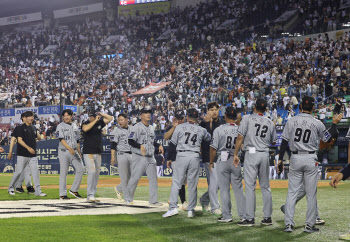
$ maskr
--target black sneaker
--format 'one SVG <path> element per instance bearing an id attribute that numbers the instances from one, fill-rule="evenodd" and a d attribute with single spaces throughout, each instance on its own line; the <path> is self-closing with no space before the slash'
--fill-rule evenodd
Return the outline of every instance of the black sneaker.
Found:
<path id="1" fill-rule="evenodd" d="M 241 220 L 241 221 L 237 223 L 237 225 L 245 227 L 251 227 L 255 225 L 255 220 L 253 219 L 251 220 Z"/>
<path id="2" fill-rule="evenodd" d="M 70 190 L 69 193 L 75 197 L 76 198 L 82 198 L 78 192 L 74 192 Z"/>
<path id="3" fill-rule="evenodd" d="M 20 188 L 16 188 L 15 192 L 16 190 L 16 193 L 24 193 L 25 192 L 23 188 L 22 189 L 22 185 Z"/>
<path id="4" fill-rule="evenodd" d="M 30 194 L 35 194 L 35 190 L 33 186 L 29 186 L 28 188 L 27 186 L 27 193 Z"/>
<path id="5" fill-rule="evenodd" d="M 289 233 L 293 232 L 293 227 L 294 229 L 293 225 L 290 224 L 286 225 L 286 226 L 284 230 L 284 232 L 289 232 Z"/>
<path id="6" fill-rule="evenodd" d="M 71 199 L 67 196 L 60 196 L 60 200 L 69 200 Z"/>
<path id="7" fill-rule="evenodd" d="M 263 219 L 261 222 L 262 225 L 264 225 L 268 226 L 273 224 L 272 221 L 272 219 L 270 218 L 266 218 L 268 219 Z"/>
<path id="8" fill-rule="evenodd" d="M 229 223 L 233 222 L 233 220 L 231 219 L 224 219 L 223 217 L 219 217 L 217 220 L 218 222 Z"/>
<path id="9" fill-rule="evenodd" d="M 309 225 L 305 225 L 304 232 L 308 233 L 319 232 L 320 231 L 317 227 L 313 226 L 312 227 Z"/>

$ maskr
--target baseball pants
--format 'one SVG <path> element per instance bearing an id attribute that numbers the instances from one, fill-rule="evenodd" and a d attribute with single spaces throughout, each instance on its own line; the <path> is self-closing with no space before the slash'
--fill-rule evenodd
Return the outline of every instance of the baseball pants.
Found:
<path id="1" fill-rule="evenodd" d="M 246 192 L 246 211 L 247 215 L 246 219 L 250 220 L 255 218 L 256 202 L 256 191 L 255 193 L 256 185 L 256 180 L 258 175 L 259 180 L 259 184 L 261 188 L 263 203 L 263 213 L 264 219 L 270 218 L 272 215 L 272 198 L 270 186 L 269 181 L 269 152 L 259 152 L 253 153 L 245 152 L 244 167 L 244 177 Z"/>
<path id="2" fill-rule="evenodd" d="M 17 185 L 21 175 L 24 171 L 26 166 L 30 167 L 31 174 L 32 174 L 35 187 L 35 195 L 40 195 L 42 191 L 41 192 L 40 181 L 38 165 L 38 161 L 37 157 L 30 157 L 18 156 L 17 159 L 17 168 L 11 179 L 8 191 L 14 191 L 16 185 Z"/>
<path id="3" fill-rule="evenodd" d="M 185 188 L 187 181 L 187 174 L 184 179 L 184 181 L 179 191 L 179 195 L 182 205 L 186 200 L 186 192 Z M 173 161 L 171 165 L 173 170 L 174 173 L 174 168 L 176 165 L 175 161 Z"/>
<path id="4" fill-rule="evenodd" d="M 68 172 L 69 166 L 71 164 L 72 164 L 75 170 L 75 178 L 73 183 L 71 187 L 71 191 L 76 192 L 78 192 L 81 184 L 82 178 L 84 172 L 84 168 L 82 160 L 77 151 L 75 151 L 75 155 L 70 154 L 69 150 L 65 150 L 59 149 L 58 154 L 60 165 L 60 171 L 59 188 L 59 192 L 60 196 L 67 196 L 67 189 L 66 180 Z"/>
<path id="5" fill-rule="evenodd" d="M 85 154 L 83 155 L 85 164 L 87 168 L 88 177 L 87 178 L 87 198 L 94 198 L 97 190 L 97 185 L 100 173 L 101 161 L 101 154 Z"/>
<path id="6" fill-rule="evenodd" d="M 117 187 L 117 191 L 121 193 L 125 191 L 126 191 L 127 186 L 130 179 L 131 173 L 132 155 L 127 153 L 117 153 L 116 158 L 118 170 L 121 181 L 121 182 Z"/>
<path id="7" fill-rule="evenodd" d="M 307 198 L 307 208 L 306 219 L 305 224 L 312 226 L 314 226 L 316 222 L 317 212 L 317 186 L 318 178 L 317 174 L 318 170 L 317 163 L 317 156 L 314 154 L 292 154 L 290 163 L 289 172 L 288 192 L 285 207 L 285 225 L 290 224 L 294 226 L 295 224 L 293 219 L 295 211 L 295 207 L 299 191 L 304 182 L 305 186 L 305 190 Z"/>
<path id="8" fill-rule="evenodd" d="M 197 187 L 199 178 L 200 160 L 198 153 L 190 152 L 182 152 L 177 154 L 175 163 L 177 164 L 173 168 L 173 173 L 171 190 L 170 195 L 170 199 L 169 210 L 173 210 L 173 209 L 177 208 L 179 191 L 184 183 L 187 175 L 187 180 L 189 196 L 189 203 L 187 207 L 187 211 L 194 211 L 197 203 Z"/>
<path id="9" fill-rule="evenodd" d="M 275 166 L 270 166 L 270 170 L 269 177 L 270 181 L 272 179 L 276 179 L 278 177 L 277 170 Z"/>
<path id="10" fill-rule="evenodd" d="M 218 182 L 220 191 L 222 206 L 222 215 L 223 219 L 232 219 L 232 215 L 231 210 L 232 206 L 231 204 L 230 185 L 232 185 L 232 190 L 233 190 L 236 202 L 237 214 L 241 219 L 245 219 L 246 213 L 246 202 L 245 197 L 243 191 L 242 179 L 241 166 L 235 167 L 233 164 L 233 155 L 226 161 L 221 161 L 219 158 L 217 163 L 215 164 L 218 178 Z"/>
<path id="11" fill-rule="evenodd" d="M 124 200 L 131 202 L 133 201 L 136 188 L 140 179 L 145 172 L 149 181 L 149 203 L 157 203 L 158 199 L 157 188 L 158 188 L 157 179 L 156 162 L 155 164 L 153 157 L 146 157 L 133 153 L 132 155 L 131 172 L 131 176 L 126 189 L 124 193 Z"/>
<path id="12" fill-rule="evenodd" d="M 21 174 L 17 184 L 16 187 L 17 188 L 21 188 L 24 181 L 25 179 L 26 187 L 27 188 L 32 186 L 31 179 L 30 167 L 28 164 L 24 169 L 24 170 Z"/>
<path id="13" fill-rule="evenodd" d="M 207 179 L 208 187 L 208 191 L 204 193 L 200 199 L 200 203 L 205 206 L 208 206 L 210 202 L 211 210 L 212 211 L 213 211 L 220 208 L 220 204 L 218 198 L 218 189 L 219 189 L 217 176 L 216 169 L 217 168 L 212 169 L 212 173 L 210 172 L 209 167 L 209 163 L 203 163 L 203 165 L 205 169 Z"/>
<path id="14" fill-rule="evenodd" d="M 305 197 L 306 193 L 305 188 L 305 183 L 304 181 L 298 191 L 297 195 L 296 204 L 304 197 Z M 319 209 L 317 204 L 316 213 L 316 218 L 319 219 L 320 219 L 319 213 Z"/>

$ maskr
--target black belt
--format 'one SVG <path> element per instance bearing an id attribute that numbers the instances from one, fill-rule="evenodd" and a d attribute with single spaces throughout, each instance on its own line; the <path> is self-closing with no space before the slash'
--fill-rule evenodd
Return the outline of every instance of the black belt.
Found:
<path id="1" fill-rule="evenodd" d="M 117 152 L 117 154 L 121 155 L 122 154 L 126 154 L 124 153 L 129 154 L 131 154 L 131 151 L 128 151 L 124 152 Z"/>
<path id="2" fill-rule="evenodd" d="M 153 156 L 143 156 L 142 154 L 134 153 L 132 154 L 136 154 L 136 155 L 148 158 L 153 158 Z"/>
<path id="3" fill-rule="evenodd" d="M 314 154 L 317 152 L 315 151 L 292 151 L 292 154 Z"/>
<path id="4" fill-rule="evenodd" d="M 176 152 L 189 152 L 198 153 L 199 154 L 201 152 L 195 151 L 184 150 L 180 150 Z"/>

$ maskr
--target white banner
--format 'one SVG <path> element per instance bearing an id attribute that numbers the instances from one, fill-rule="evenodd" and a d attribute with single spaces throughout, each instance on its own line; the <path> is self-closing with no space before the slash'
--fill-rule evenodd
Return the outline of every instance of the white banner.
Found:
<path id="1" fill-rule="evenodd" d="M 0 93 L 0 99 L 1 101 L 8 100 L 8 97 L 9 99 L 12 95 L 12 93 Z"/>
<path id="2" fill-rule="evenodd" d="M 236 21 L 236 19 L 229 19 L 225 21 L 216 29 L 219 30 L 223 30 L 233 25 Z"/>
<path id="3" fill-rule="evenodd" d="M 110 36 L 101 43 L 101 45 L 109 45 L 113 44 L 118 41 L 122 41 L 125 37 L 126 36 L 118 35 L 112 35 Z"/>
<path id="4" fill-rule="evenodd" d="M 6 17 L 0 18 L 0 26 L 23 23 L 42 20 L 42 17 L 41 12 L 37 12 L 35 13 L 25 14 L 13 16 Z"/>
<path id="5" fill-rule="evenodd" d="M 169 29 L 167 30 L 160 36 L 155 40 L 162 40 L 169 39 L 171 36 L 171 34 L 176 32 L 178 30 L 176 29 Z"/>
<path id="6" fill-rule="evenodd" d="M 279 22 L 283 22 L 288 20 L 291 17 L 298 11 L 296 10 L 290 10 L 292 11 L 287 11 L 285 12 L 278 18 L 274 21 L 275 23 Z"/>
<path id="7" fill-rule="evenodd" d="M 56 10 L 52 11 L 54 12 L 54 19 L 67 17 L 78 15 L 91 13 L 101 11 L 103 11 L 103 2 L 89 5 L 85 5 L 71 8 Z"/>
<path id="8" fill-rule="evenodd" d="M 49 55 L 53 54 L 53 53 L 58 47 L 58 45 L 50 45 L 46 47 L 39 55 Z"/>

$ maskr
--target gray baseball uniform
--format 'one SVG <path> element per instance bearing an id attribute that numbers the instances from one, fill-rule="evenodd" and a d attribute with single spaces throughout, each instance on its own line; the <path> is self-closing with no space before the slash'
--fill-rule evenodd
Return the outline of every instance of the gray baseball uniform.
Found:
<path id="1" fill-rule="evenodd" d="M 139 144 L 144 145 L 146 152 L 145 156 L 141 155 L 141 150 L 133 147 L 131 147 L 132 156 L 131 169 L 131 176 L 125 191 L 124 192 L 124 199 L 127 201 L 132 202 L 134 198 L 135 191 L 139 181 L 143 174 L 146 172 L 149 183 L 149 203 L 153 204 L 158 202 L 158 197 L 157 190 L 158 186 L 157 181 L 157 176 L 156 163 L 153 157 L 155 151 L 154 142 L 155 138 L 155 134 L 153 126 L 149 125 L 147 126 L 141 122 L 140 122 L 131 128 L 130 133 L 128 139 L 133 140 Z"/>
<path id="2" fill-rule="evenodd" d="M 131 165 L 132 161 L 131 148 L 129 144 L 128 143 L 129 132 L 129 128 L 125 129 L 118 126 L 112 131 L 111 136 L 111 143 L 115 142 L 116 146 L 116 153 L 115 158 L 117 163 L 120 179 L 121 177 L 121 182 L 117 187 L 117 192 L 121 192 L 125 191 L 129 181 L 131 173 Z"/>
<path id="3" fill-rule="evenodd" d="M 58 152 L 58 156 L 60 164 L 60 171 L 59 190 L 60 196 L 67 196 L 67 192 L 66 179 L 68 172 L 69 165 L 72 164 L 75 170 L 75 178 L 71 188 L 71 192 L 78 192 L 79 190 L 83 174 L 84 168 L 82 160 L 77 151 L 77 143 L 80 138 L 80 133 L 78 129 L 74 126 L 72 124 L 68 124 L 62 121 L 57 127 L 57 138 L 64 139 L 71 148 L 75 150 L 75 155 L 73 155 L 65 148 L 61 142 L 59 143 Z"/>
<path id="4" fill-rule="evenodd" d="M 233 164 L 233 156 L 235 147 L 235 143 L 238 133 L 237 134 L 238 126 L 234 124 L 225 124 L 220 126 L 216 129 L 214 131 L 210 147 L 214 148 L 217 152 L 217 156 L 216 169 L 218 179 L 221 198 L 222 206 L 222 215 L 223 219 L 232 219 L 231 206 L 230 186 L 231 184 L 235 196 L 237 211 L 238 216 L 242 219 L 245 219 L 246 213 L 246 204 L 245 197 L 243 191 L 241 168 L 241 166 L 235 167 Z"/>
<path id="5" fill-rule="evenodd" d="M 244 166 L 244 176 L 246 192 L 246 219 L 251 220 L 255 218 L 256 200 L 255 190 L 256 186 L 256 180 L 258 175 L 263 199 L 263 206 L 264 220 L 272 217 L 272 198 L 269 180 L 269 145 L 277 141 L 276 129 L 275 125 L 270 119 L 258 114 L 252 114 L 243 117 L 241 124 L 238 129 L 238 133 L 244 137 L 243 146 L 243 150 L 245 151 Z"/>
<path id="6" fill-rule="evenodd" d="M 186 176 L 187 174 L 187 180 L 189 195 L 189 204 L 187 207 L 187 211 L 193 211 L 196 206 L 197 202 L 197 186 L 199 177 L 200 159 L 199 155 L 201 146 L 202 140 L 210 141 L 211 137 L 207 130 L 191 122 L 187 122 L 177 126 L 171 138 L 170 142 L 176 146 L 177 155 L 176 156 L 176 165 L 173 169 L 172 184 L 171 189 L 169 209 L 170 210 L 177 208 L 179 190 L 184 182 Z"/>
<path id="7" fill-rule="evenodd" d="M 315 225 L 317 214 L 317 187 L 318 177 L 317 156 L 316 152 L 319 148 L 320 138 L 325 142 L 327 142 L 331 136 L 326 129 L 324 124 L 310 115 L 311 114 L 302 113 L 288 120 L 282 134 L 282 139 L 283 139 L 289 142 L 289 146 L 292 153 L 289 170 L 289 174 L 288 193 L 285 206 L 285 223 L 286 225 L 290 224 L 294 226 L 295 224 L 293 219 L 295 210 L 295 206 L 298 195 L 304 183 L 308 204 L 307 205 L 306 224 L 313 226 Z"/>

